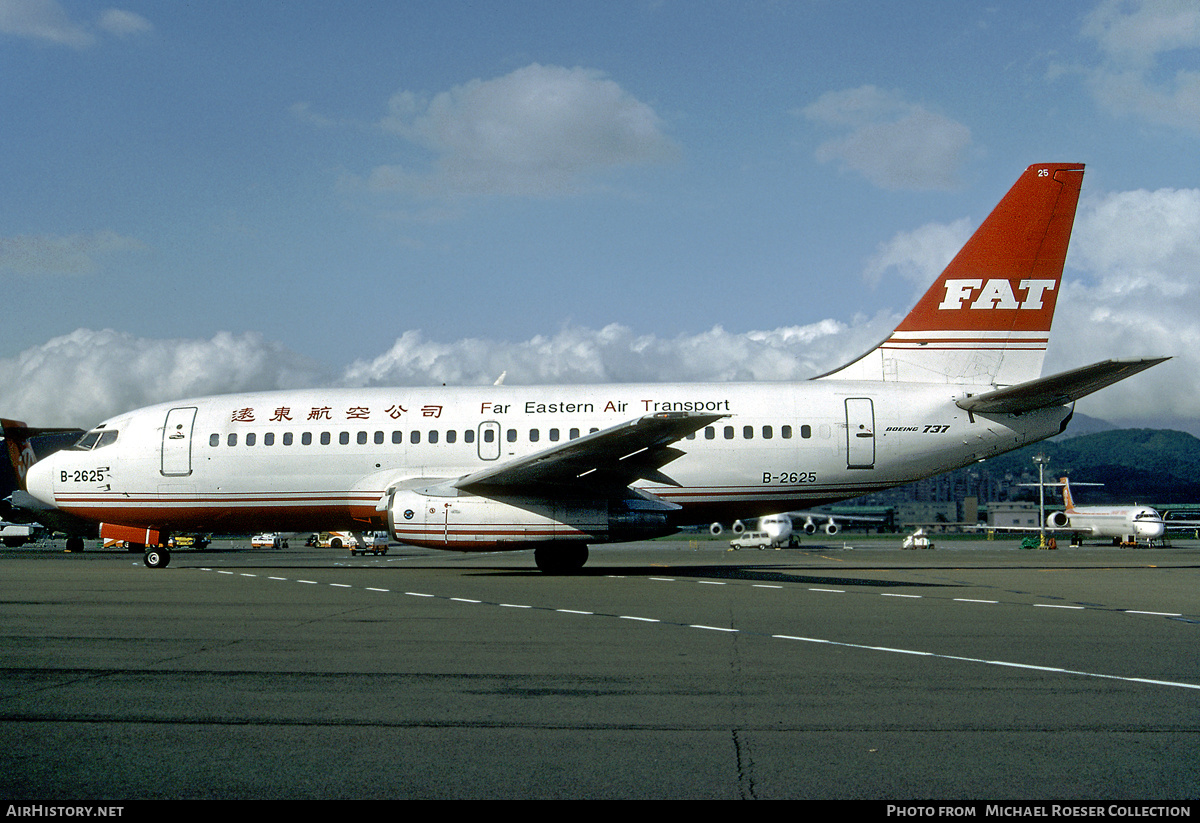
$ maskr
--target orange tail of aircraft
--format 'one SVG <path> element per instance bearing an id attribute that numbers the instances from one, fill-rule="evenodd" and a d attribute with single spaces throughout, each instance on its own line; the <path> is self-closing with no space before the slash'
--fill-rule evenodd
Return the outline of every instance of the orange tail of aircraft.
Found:
<path id="1" fill-rule="evenodd" d="M 827 378 L 1007 386 L 1039 378 L 1051 326 L 1083 176 L 1083 164 L 1053 163 L 1030 166 L 941 274 L 923 298 L 885 341 L 860 359 L 823 377 Z"/>
<path id="2" fill-rule="evenodd" d="M 1065 511 L 1070 512 L 1074 511 L 1073 499 L 1070 490 L 1068 479 L 1066 477 L 1062 477 L 1059 481 L 1062 486 L 1062 493 Z"/>

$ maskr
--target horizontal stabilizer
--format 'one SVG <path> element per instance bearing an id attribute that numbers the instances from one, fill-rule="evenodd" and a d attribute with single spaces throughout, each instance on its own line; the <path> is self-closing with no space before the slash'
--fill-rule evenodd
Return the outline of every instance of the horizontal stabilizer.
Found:
<path id="1" fill-rule="evenodd" d="M 1064 405 L 1167 360 L 1169 357 L 1109 360 L 1065 372 L 978 395 L 969 396 L 955 402 L 959 407 L 970 412 L 1020 414 L 1058 405 Z"/>

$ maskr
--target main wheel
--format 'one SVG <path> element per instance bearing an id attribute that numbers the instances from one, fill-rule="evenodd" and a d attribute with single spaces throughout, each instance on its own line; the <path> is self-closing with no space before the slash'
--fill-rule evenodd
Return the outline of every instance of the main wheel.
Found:
<path id="1" fill-rule="evenodd" d="M 144 564 L 150 568 L 164 568 L 170 563 L 170 554 L 168 550 L 159 548 L 150 548 L 145 552 L 144 559 Z"/>

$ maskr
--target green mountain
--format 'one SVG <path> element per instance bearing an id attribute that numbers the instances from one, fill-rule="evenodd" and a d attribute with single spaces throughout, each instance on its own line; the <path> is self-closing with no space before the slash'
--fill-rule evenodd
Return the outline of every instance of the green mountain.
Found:
<path id="1" fill-rule="evenodd" d="M 1081 486 L 1073 491 L 1077 505 L 1112 503 L 1200 503 L 1200 439 L 1185 432 L 1155 429 L 1115 429 L 1068 438 L 1045 441 L 983 462 L 992 473 L 1011 473 L 1016 476 L 1037 471 L 1031 458 L 1040 453 L 1049 458 L 1045 474 L 1046 481 L 1050 482 L 1064 475 L 1077 483 L 1103 483 L 1100 487 Z"/>

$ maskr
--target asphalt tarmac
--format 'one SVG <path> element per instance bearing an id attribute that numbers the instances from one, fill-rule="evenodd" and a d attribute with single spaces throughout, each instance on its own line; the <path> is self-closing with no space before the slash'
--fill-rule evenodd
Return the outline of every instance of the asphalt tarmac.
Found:
<path id="1" fill-rule="evenodd" d="M 1200 543 L 1176 541 L 1172 548 L 1017 550 L 1014 542 L 942 542 L 932 551 L 899 551 L 899 541 L 840 537 L 784 551 L 728 552 L 721 541 L 676 541 L 594 549 L 583 575 L 556 578 L 535 571 L 531 553 L 462 555 L 396 547 L 385 557 L 354 557 L 333 549 L 252 550 L 221 540 L 205 551 L 177 551 L 168 569 L 145 569 L 139 556 L 97 549 L 66 555 L 58 546 L 0 550 L 0 795 L 6 803 L 115 802 L 163 798 L 609 798 L 961 800 L 1190 800 L 1200 795 Z"/>

